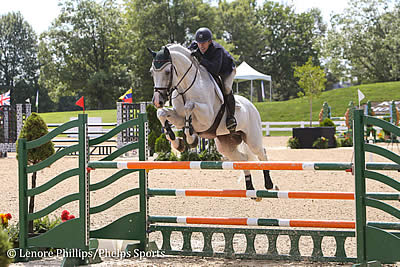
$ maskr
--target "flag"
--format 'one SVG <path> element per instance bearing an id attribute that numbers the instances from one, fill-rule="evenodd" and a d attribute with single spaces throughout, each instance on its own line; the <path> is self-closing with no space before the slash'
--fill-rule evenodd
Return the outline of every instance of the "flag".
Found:
<path id="1" fill-rule="evenodd" d="M 36 100 L 35 104 L 36 108 L 37 113 L 38 111 L 38 102 L 39 92 L 37 89 Z"/>
<path id="2" fill-rule="evenodd" d="M 365 96 L 358 88 L 358 97 L 360 103 L 361 101 L 361 100 L 365 98 Z"/>
<path id="3" fill-rule="evenodd" d="M 75 103 L 78 107 L 79 106 L 83 108 L 83 112 L 85 108 L 84 107 L 84 96 L 83 96 Z"/>
<path id="4" fill-rule="evenodd" d="M 130 88 L 126 93 L 119 98 L 121 100 L 124 102 L 128 103 L 132 103 L 133 102 L 132 95 L 132 88 Z"/>
<path id="5" fill-rule="evenodd" d="M 0 95 L 0 106 L 10 105 L 10 90 L 5 93 Z"/>

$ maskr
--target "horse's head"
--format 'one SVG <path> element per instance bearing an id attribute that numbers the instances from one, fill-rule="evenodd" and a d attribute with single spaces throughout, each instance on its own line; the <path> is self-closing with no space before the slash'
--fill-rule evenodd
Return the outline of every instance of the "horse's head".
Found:
<path id="1" fill-rule="evenodd" d="M 148 48 L 149 52 L 152 54 L 153 58 L 152 66 L 150 70 L 153 78 L 154 86 L 154 92 L 152 101 L 156 108 L 160 108 L 164 106 L 165 102 L 168 100 L 168 96 L 171 94 L 172 78 L 173 80 L 172 69 L 172 65 L 170 53 L 167 47 L 163 47 L 159 52 L 155 52 Z"/>

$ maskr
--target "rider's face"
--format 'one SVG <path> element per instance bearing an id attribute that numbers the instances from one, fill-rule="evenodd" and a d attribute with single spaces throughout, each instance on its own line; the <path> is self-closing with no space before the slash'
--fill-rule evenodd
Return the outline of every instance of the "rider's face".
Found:
<path id="1" fill-rule="evenodd" d="M 200 42 L 197 43 L 200 50 L 200 52 L 204 54 L 208 49 L 212 41 L 211 40 L 209 41 L 200 43 Z"/>

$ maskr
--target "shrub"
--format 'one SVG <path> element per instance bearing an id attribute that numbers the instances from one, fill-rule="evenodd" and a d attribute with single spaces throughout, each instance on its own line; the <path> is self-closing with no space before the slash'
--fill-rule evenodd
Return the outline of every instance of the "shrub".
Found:
<path id="1" fill-rule="evenodd" d="M 8 234 L 7 234 L 5 230 L 0 227 L 0 266 L 9 266 L 9 265 L 12 261 L 12 259 L 8 257 L 7 256 L 7 251 L 12 248 L 12 246 L 9 240 Z"/>
<path id="2" fill-rule="evenodd" d="M 160 152 L 157 157 L 157 158 L 153 159 L 156 161 L 178 161 L 178 157 L 172 152 Z"/>
<path id="3" fill-rule="evenodd" d="M 338 143 L 340 143 L 338 144 L 342 147 L 351 147 L 353 146 L 353 142 L 352 137 L 347 135 L 345 138 L 340 138 Z"/>
<path id="4" fill-rule="evenodd" d="M 300 148 L 300 143 L 298 139 L 299 138 L 293 137 L 291 137 L 288 141 L 287 145 L 292 149 L 296 149 Z"/>
<path id="5" fill-rule="evenodd" d="M 324 149 L 328 148 L 328 141 L 329 141 L 328 139 L 324 137 L 319 137 L 321 138 L 317 138 L 314 142 L 312 146 L 314 148 L 320 149 Z"/>
<path id="6" fill-rule="evenodd" d="M 182 161 L 201 161 L 199 154 L 197 152 L 185 151 L 183 152 L 182 152 L 179 160 Z"/>
<path id="7" fill-rule="evenodd" d="M 60 218 L 50 219 L 50 217 L 48 216 L 44 216 L 44 217 L 34 220 L 33 225 L 33 233 L 44 233 L 55 227 L 59 224 L 61 223 L 61 216 Z"/>
<path id="8" fill-rule="evenodd" d="M 171 151 L 171 147 L 169 142 L 166 138 L 166 136 L 165 134 L 161 134 L 156 140 L 155 145 L 155 152 L 169 152 Z"/>
<path id="9" fill-rule="evenodd" d="M 199 156 L 201 161 L 220 161 L 222 159 L 222 155 L 217 151 L 216 150 L 212 150 L 207 149 L 203 151 L 199 154 Z"/>
<path id="10" fill-rule="evenodd" d="M 320 124 L 320 127 L 334 127 L 335 129 L 335 133 L 336 131 L 336 126 L 333 121 L 329 118 L 325 118 Z"/>
<path id="11" fill-rule="evenodd" d="M 49 133 L 47 125 L 41 117 L 36 113 L 32 113 L 27 119 L 21 131 L 19 138 L 24 138 L 28 141 L 35 140 Z M 50 141 L 36 148 L 29 149 L 27 153 L 27 160 L 29 165 L 33 165 L 38 163 L 46 159 L 55 153 L 54 146 L 53 142 Z M 29 213 L 33 213 L 34 211 L 35 196 L 31 196 L 29 202 Z M 31 179 L 32 189 L 36 187 L 37 172 L 33 172 Z M 30 221 L 28 230 L 31 234 L 33 230 L 32 221 Z M 18 140 L 17 142 L 17 159 L 18 157 Z"/>
<path id="12" fill-rule="evenodd" d="M 150 156 L 152 156 L 154 154 L 155 150 L 155 144 L 158 137 L 154 131 L 151 131 L 148 137 L 148 143 L 150 150 Z"/>

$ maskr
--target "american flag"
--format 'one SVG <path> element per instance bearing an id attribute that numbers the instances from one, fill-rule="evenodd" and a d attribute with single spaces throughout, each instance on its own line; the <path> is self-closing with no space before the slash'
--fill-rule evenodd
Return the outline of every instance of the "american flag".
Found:
<path id="1" fill-rule="evenodd" d="M 8 105 L 9 107 L 10 103 L 10 90 L 5 93 L 0 95 L 0 106 Z"/>

